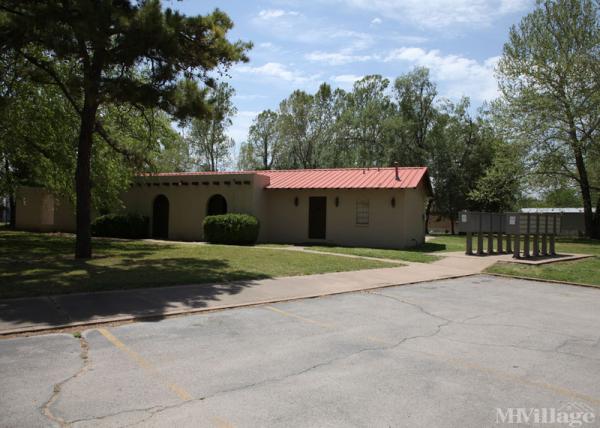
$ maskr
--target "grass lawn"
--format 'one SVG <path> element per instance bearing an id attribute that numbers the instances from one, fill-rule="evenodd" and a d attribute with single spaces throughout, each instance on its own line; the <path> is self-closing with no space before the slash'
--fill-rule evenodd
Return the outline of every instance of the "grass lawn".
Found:
<path id="1" fill-rule="evenodd" d="M 424 254 L 424 250 L 420 247 L 415 249 L 402 250 L 388 249 L 364 248 L 352 247 L 338 247 L 316 246 L 309 246 L 308 249 L 321 252 L 346 254 L 378 258 L 399 260 L 413 262 L 429 263 L 437 260 L 440 258 L 435 256 Z"/>
<path id="2" fill-rule="evenodd" d="M 556 242 L 556 252 L 561 253 L 570 253 L 591 254 L 595 257 L 569 262 L 561 262 L 537 266 L 508 263 L 497 263 L 489 268 L 486 272 L 542 279 L 582 283 L 600 286 L 600 241 L 595 240 L 560 238 Z M 445 248 L 431 251 L 465 251 L 465 236 L 455 236 L 444 235 L 435 237 L 425 246 L 445 246 Z M 484 242 L 484 247 L 487 248 L 487 236 Z M 493 248 L 497 248 L 496 241 Z"/>
<path id="3" fill-rule="evenodd" d="M 464 252 L 466 248 L 466 237 L 462 235 L 428 235 L 428 241 L 422 247 L 423 249 L 427 249 L 428 252 L 453 252 L 460 251 Z M 485 243 L 487 244 L 487 240 Z"/>
<path id="4" fill-rule="evenodd" d="M 488 272 L 542 279 L 547 279 L 559 281 L 574 282 L 600 286 L 600 241 L 577 239 L 566 239 L 562 238 L 557 240 L 556 245 L 556 249 L 557 253 L 570 253 L 593 254 L 594 257 L 575 261 L 555 263 L 537 266 L 523 265 L 507 263 L 498 263 L 487 269 Z"/>
<path id="5" fill-rule="evenodd" d="M 74 240 L 73 236 L 19 232 L 0 230 L 0 298 L 7 298 L 117 289 L 125 289 L 183 284 L 219 282 L 270 278 L 281 276 L 303 275 L 384 267 L 390 267 L 389 263 L 374 261 L 278 250 L 274 249 L 211 245 L 169 244 L 158 244 L 138 241 L 94 240 L 94 258 L 86 261 L 73 260 Z"/>
<path id="6" fill-rule="evenodd" d="M 600 257 L 596 256 L 591 258 L 574 261 L 568 261 L 536 266 L 526 265 L 522 265 L 511 263 L 497 263 L 486 270 L 488 272 L 508 275 L 569 282 L 573 282 L 594 285 L 600 287 Z"/>
<path id="7" fill-rule="evenodd" d="M 459 236 L 439 235 L 441 236 L 429 237 L 430 241 L 418 247 L 400 250 L 356 247 L 316 246 L 306 246 L 306 248 L 315 251 L 343 254 L 348 254 L 360 256 L 398 260 L 413 262 L 429 263 L 440 259 L 439 257 L 425 253 L 464 251 L 465 247 L 465 237 Z M 289 244 L 264 244 L 264 247 L 273 247 L 290 246 Z"/>

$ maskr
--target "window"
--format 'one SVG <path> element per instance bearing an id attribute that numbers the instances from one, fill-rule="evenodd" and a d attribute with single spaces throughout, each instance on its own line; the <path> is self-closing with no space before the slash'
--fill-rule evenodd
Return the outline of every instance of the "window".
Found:
<path id="1" fill-rule="evenodd" d="M 223 196 L 219 194 L 215 194 L 209 198 L 207 205 L 207 215 L 221 215 L 227 213 L 227 204 L 226 200 Z"/>
<path id="2" fill-rule="evenodd" d="M 368 225 L 369 223 L 369 201 L 358 201 L 356 205 L 356 224 L 359 225 Z"/>

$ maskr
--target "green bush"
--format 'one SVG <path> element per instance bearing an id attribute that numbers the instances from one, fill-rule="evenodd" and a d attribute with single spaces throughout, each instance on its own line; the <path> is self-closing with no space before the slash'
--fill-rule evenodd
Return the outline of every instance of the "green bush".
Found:
<path id="1" fill-rule="evenodd" d="M 208 216 L 204 219 L 203 227 L 204 233 L 204 238 L 207 242 L 221 244 L 252 245 L 256 243 L 258 237 L 260 225 L 258 219 L 252 215 L 242 214 L 231 214 Z"/>
<path id="2" fill-rule="evenodd" d="M 148 238 L 149 224 L 149 218 L 138 214 L 108 214 L 99 217 L 94 220 L 92 224 L 92 235 L 102 237 L 110 237 L 132 239 Z"/>

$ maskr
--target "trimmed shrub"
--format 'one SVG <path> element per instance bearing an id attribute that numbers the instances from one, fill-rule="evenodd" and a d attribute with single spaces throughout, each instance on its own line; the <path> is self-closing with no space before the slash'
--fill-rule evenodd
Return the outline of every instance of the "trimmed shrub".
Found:
<path id="1" fill-rule="evenodd" d="M 132 239 L 140 239 L 148 237 L 149 225 L 149 218 L 138 214 L 108 214 L 99 217 L 94 220 L 92 224 L 92 236 Z"/>
<path id="2" fill-rule="evenodd" d="M 208 242 L 218 244 L 251 245 L 255 244 L 258 237 L 260 225 L 258 219 L 251 215 L 230 213 L 230 214 L 207 216 L 204 220 L 203 226 L 204 234 L 204 239 Z"/>

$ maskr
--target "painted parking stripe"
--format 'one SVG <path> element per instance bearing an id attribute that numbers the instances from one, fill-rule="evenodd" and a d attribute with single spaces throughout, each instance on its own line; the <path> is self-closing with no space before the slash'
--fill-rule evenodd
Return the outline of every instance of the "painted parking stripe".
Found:
<path id="1" fill-rule="evenodd" d="M 306 323 L 313 324 L 319 326 L 323 328 L 332 329 L 337 329 L 334 325 L 321 322 L 307 318 L 291 313 L 282 310 L 271 306 L 265 306 L 265 309 L 272 311 L 284 316 L 297 319 L 302 321 Z"/>
<path id="2" fill-rule="evenodd" d="M 122 351 L 143 369 L 150 373 L 154 379 L 158 379 L 164 385 L 182 400 L 187 401 L 193 400 L 192 395 L 182 387 L 177 384 L 166 379 L 161 375 L 157 367 L 144 358 L 139 354 L 127 346 L 110 332 L 104 328 L 99 328 L 98 330 L 109 342 Z M 234 428 L 235 425 L 221 417 L 213 416 L 212 421 L 214 425 L 219 428 Z"/>
<path id="3" fill-rule="evenodd" d="M 111 343 L 120 350 L 124 352 L 126 355 L 143 369 L 149 372 L 153 378 L 159 379 L 163 384 L 183 401 L 188 401 L 194 398 L 183 388 L 175 383 L 168 380 L 163 377 L 155 366 L 140 355 L 128 347 L 105 328 L 99 328 L 98 331 Z"/>

